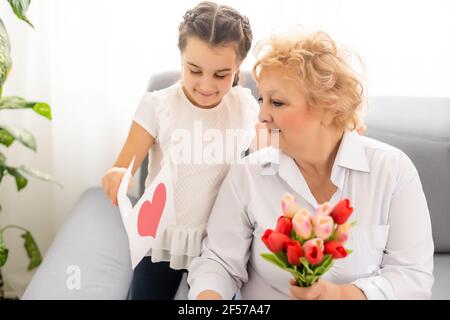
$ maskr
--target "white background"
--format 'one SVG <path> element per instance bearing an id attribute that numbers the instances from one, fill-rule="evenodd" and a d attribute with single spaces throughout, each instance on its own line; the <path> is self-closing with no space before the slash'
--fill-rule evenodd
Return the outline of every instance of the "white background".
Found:
<path id="1" fill-rule="evenodd" d="M 0 146 L 10 165 L 26 165 L 52 174 L 64 185 L 64 189 L 36 180 L 30 180 L 27 188 L 17 193 L 13 178 L 6 176 L 0 186 L 0 202 L 4 209 L 0 216 L 0 225 L 15 223 L 31 229 L 43 252 L 47 250 L 59 227 L 82 192 L 88 187 L 100 185 L 102 175 L 113 163 L 125 139 L 135 107 L 152 73 L 180 68 L 180 59 L 177 47 L 177 28 L 185 11 L 195 5 L 199 1 L 101 0 L 33 0 L 28 15 L 35 26 L 35 31 L 14 17 L 6 1 L 0 1 L 0 16 L 8 30 L 12 44 L 13 67 L 4 90 L 5 95 L 20 95 L 28 99 L 50 102 L 54 118 L 51 122 L 28 111 L 1 111 L 0 123 L 28 128 L 35 136 L 39 147 L 36 155 L 16 142 L 7 150 Z M 411 1 L 319 1 L 279 0 L 243 1 L 223 0 L 221 4 L 228 4 L 238 9 L 250 19 L 256 41 L 268 36 L 272 33 L 299 24 L 311 29 L 321 29 L 331 34 L 337 41 L 360 54 L 364 62 L 369 95 L 450 96 L 448 76 L 450 67 L 450 2 L 445 0 Z M 3 271 L 9 284 L 21 294 L 26 286 L 32 274 L 26 271 L 27 262 L 19 232 L 11 231 L 5 238 L 11 250 L 9 260 Z M 250 69 L 255 60 L 251 53 L 241 69 Z"/>

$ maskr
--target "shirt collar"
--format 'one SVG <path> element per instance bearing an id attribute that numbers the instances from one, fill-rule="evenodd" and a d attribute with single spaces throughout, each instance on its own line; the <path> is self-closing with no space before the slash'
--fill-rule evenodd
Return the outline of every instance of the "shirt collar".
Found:
<path id="1" fill-rule="evenodd" d="M 370 168 L 362 138 L 359 134 L 354 131 L 346 131 L 343 136 L 332 168 L 331 181 L 342 191 L 344 183 L 346 169 L 364 172 L 370 172 Z M 265 160 L 261 162 L 261 174 L 264 175 L 276 174 L 278 172 L 279 176 L 285 181 L 297 192 L 303 196 L 306 200 L 312 204 L 317 205 L 317 204 L 309 189 L 309 188 L 300 171 L 292 158 L 280 151 L 273 149 Z"/>
<path id="2" fill-rule="evenodd" d="M 370 168 L 362 138 L 356 131 L 346 131 L 344 134 L 339 147 L 333 167 L 338 166 L 346 168 L 353 170 L 365 172 L 370 172 Z"/>

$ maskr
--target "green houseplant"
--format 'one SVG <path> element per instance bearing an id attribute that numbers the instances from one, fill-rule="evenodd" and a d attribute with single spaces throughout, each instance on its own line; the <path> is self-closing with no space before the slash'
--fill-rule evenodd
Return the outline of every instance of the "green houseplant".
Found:
<path id="1" fill-rule="evenodd" d="M 26 101 L 23 97 L 14 96 L 3 96 L 2 93 L 5 82 L 12 65 L 10 50 L 10 42 L 8 34 L 4 24 L 0 17 L 0 112 L 7 109 L 16 110 L 31 109 L 39 115 L 51 120 L 51 111 L 50 107 L 47 103 Z M 1 268 L 5 264 L 8 257 L 8 250 L 4 241 L 3 235 L 6 230 L 11 229 L 18 229 L 24 233 L 20 236 L 24 239 L 24 245 L 29 261 L 28 270 L 30 271 L 36 268 L 41 262 L 42 258 L 38 247 L 30 231 L 22 227 L 14 225 L 0 226 L 0 300 L 4 295 Z M 18 192 L 26 187 L 28 182 L 27 177 L 35 177 L 47 181 L 57 182 L 49 175 L 36 170 L 27 168 L 23 165 L 17 166 L 7 164 L 7 157 L 0 151 L 0 184 L 5 176 L 9 175 L 14 178 Z M 0 122 L 0 144 L 3 148 L 7 148 L 15 141 L 36 152 L 37 148 L 35 139 L 31 133 L 25 129 L 9 126 Z M 16 16 L 34 28 L 26 16 L 31 0 L 8 0 L 9 4 Z M 0 214 L 2 208 L 0 204 Z"/>

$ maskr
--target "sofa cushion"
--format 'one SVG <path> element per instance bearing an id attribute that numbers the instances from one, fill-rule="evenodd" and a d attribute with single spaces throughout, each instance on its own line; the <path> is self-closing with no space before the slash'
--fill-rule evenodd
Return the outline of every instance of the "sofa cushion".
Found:
<path id="1" fill-rule="evenodd" d="M 435 281 L 432 290 L 432 300 L 450 300 L 450 271 L 449 273 L 450 267 L 450 254 L 435 254 L 434 259 L 434 273 Z"/>
<path id="2" fill-rule="evenodd" d="M 450 114 L 450 99 L 442 98 L 400 97 L 374 97 L 369 100 L 368 113 L 366 120 L 368 127 L 367 135 L 401 149 L 411 158 L 419 173 L 424 191 L 426 196 L 431 218 L 435 248 L 435 252 L 450 252 L 450 128 L 449 124 Z"/>
<path id="3" fill-rule="evenodd" d="M 23 296 L 22 300 L 85 299 L 102 299 L 121 300 L 127 297 L 132 277 L 132 270 L 127 236 L 123 226 L 118 208 L 111 204 L 101 188 L 90 188 L 83 193 L 61 228 L 46 255 L 44 260 L 34 275 Z M 132 199 L 133 204 L 136 199 Z"/>

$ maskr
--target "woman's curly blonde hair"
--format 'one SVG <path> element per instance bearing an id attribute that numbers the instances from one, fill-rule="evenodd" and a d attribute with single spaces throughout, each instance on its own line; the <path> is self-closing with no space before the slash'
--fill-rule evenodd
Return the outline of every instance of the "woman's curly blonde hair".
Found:
<path id="1" fill-rule="evenodd" d="M 313 32 L 311 33 L 298 33 L 288 36 L 273 36 L 266 40 L 259 42 L 255 48 L 255 53 L 257 57 L 262 54 L 253 67 L 253 76 L 258 82 L 260 70 L 264 67 L 283 67 L 295 72 L 296 78 L 291 80 L 297 81 L 310 107 L 318 106 L 337 113 L 333 124 L 341 128 L 355 129 L 360 123 L 359 113 L 363 103 L 363 87 L 362 80 L 349 64 L 348 55 L 342 50 L 338 49 L 332 38 L 326 32 Z"/>

